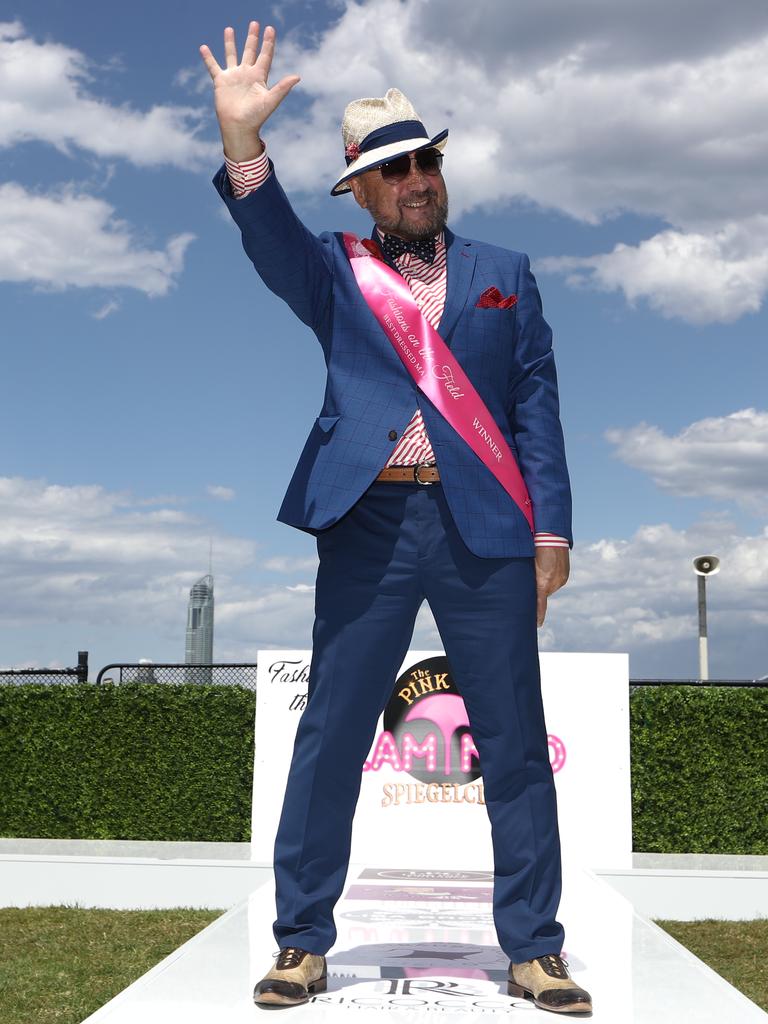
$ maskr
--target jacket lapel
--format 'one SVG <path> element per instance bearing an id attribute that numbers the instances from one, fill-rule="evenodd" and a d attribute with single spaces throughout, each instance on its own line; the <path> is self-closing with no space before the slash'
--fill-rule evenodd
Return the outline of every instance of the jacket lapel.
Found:
<path id="1" fill-rule="evenodd" d="M 400 271 L 395 262 L 388 257 L 384 250 L 379 237 L 377 226 L 374 224 L 371 236 L 371 240 L 374 241 L 379 248 L 381 252 L 383 262 L 392 269 L 399 274 Z"/>
<path id="2" fill-rule="evenodd" d="M 438 332 L 450 347 L 450 337 L 459 316 L 465 307 L 475 270 L 476 254 L 470 241 L 459 237 L 446 228 L 445 235 L 447 254 L 447 277 L 446 300 L 442 316 L 438 326 Z"/>

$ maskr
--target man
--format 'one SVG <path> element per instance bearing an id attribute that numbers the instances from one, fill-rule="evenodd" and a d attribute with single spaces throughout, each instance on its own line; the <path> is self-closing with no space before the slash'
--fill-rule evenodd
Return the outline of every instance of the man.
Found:
<path id="1" fill-rule="evenodd" d="M 226 161 L 213 182 L 241 230 L 244 248 L 264 282 L 317 334 L 329 369 L 324 404 L 301 456 L 277 518 L 316 535 L 319 558 L 308 703 L 300 721 L 275 848 L 278 959 L 253 993 L 259 1004 L 298 1004 L 326 986 L 326 953 L 336 938 L 332 910 L 343 888 L 362 766 L 409 643 L 419 605 L 428 599 L 465 704 L 481 763 L 494 844 L 494 918 L 501 946 L 510 958 L 508 990 L 557 1012 L 589 1012 L 591 997 L 573 982 L 561 957 L 563 930 L 555 918 L 560 896 L 560 857 L 555 796 L 540 694 L 536 625 L 544 620 L 547 597 L 567 581 L 570 538 L 570 493 L 561 432 L 551 340 L 526 256 L 455 236 L 447 227 L 447 192 L 440 168 L 448 131 L 430 137 L 408 100 L 398 91 L 348 104 L 342 128 L 347 166 L 331 193 L 350 192 L 375 221 L 373 237 L 363 245 L 339 233 L 314 236 L 299 222 L 282 191 L 260 136 L 261 128 L 299 79 L 289 75 L 271 88 L 267 84 L 276 35 L 268 26 L 260 52 L 258 23 L 252 21 L 239 63 L 232 28 L 224 32 L 225 70 L 204 45 L 199 49 L 212 78 Z M 402 289 L 398 316 L 421 322 L 418 355 L 439 353 L 432 374 L 446 386 L 432 397 L 386 331 L 393 319 L 375 308 L 382 289 Z M 467 421 L 452 401 L 476 411 Z M 334 699 L 355 689 L 355 701 Z"/>

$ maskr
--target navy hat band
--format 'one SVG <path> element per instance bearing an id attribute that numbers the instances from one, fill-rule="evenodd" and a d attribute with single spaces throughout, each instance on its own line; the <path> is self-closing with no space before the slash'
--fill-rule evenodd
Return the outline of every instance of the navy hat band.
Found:
<path id="1" fill-rule="evenodd" d="M 428 138 L 425 127 L 421 121 L 415 120 L 406 120 L 387 125 L 370 132 L 361 142 L 358 147 L 358 152 L 362 154 L 384 146 L 408 139 L 417 138 Z M 346 157 L 347 166 L 356 158 Z"/>

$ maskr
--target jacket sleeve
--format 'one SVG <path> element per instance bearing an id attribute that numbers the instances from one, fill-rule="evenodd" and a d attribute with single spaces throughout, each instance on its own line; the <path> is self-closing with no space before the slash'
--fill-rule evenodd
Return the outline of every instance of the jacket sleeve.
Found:
<path id="1" fill-rule="evenodd" d="M 545 531 L 566 538 L 572 546 L 571 494 L 562 429 L 559 416 L 559 399 L 551 329 L 543 316 L 540 296 L 527 256 L 523 255 L 519 271 L 514 364 L 509 390 L 510 423 L 517 448 L 519 464 L 531 498 L 536 531 Z"/>
<path id="2" fill-rule="evenodd" d="M 333 266 L 330 237 L 324 241 L 308 230 L 295 214 L 275 174 L 270 161 L 271 175 L 256 189 L 241 199 L 234 198 L 225 164 L 219 169 L 213 179 L 213 183 L 241 232 L 243 246 L 257 272 L 269 289 L 283 299 L 303 322 L 319 333 L 330 312 L 333 276 Z"/>

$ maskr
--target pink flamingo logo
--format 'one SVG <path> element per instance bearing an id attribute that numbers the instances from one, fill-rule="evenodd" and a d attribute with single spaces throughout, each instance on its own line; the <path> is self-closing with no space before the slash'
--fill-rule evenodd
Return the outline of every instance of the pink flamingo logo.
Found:
<path id="1" fill-rule="evenodd" d="M 449 694 L 441 694 L 425 697 L 409 710 L 405 717 L 405 721 L 410 721 L 416 719 L 428 720 L 436 724 L 442 734 L 444 745 L 444 772 L 446 776 L 451 775 L 451 740 L 457 729 L 462 726 L 469 726 L 469 720 L 463 700 L 460 696 Z"/>

